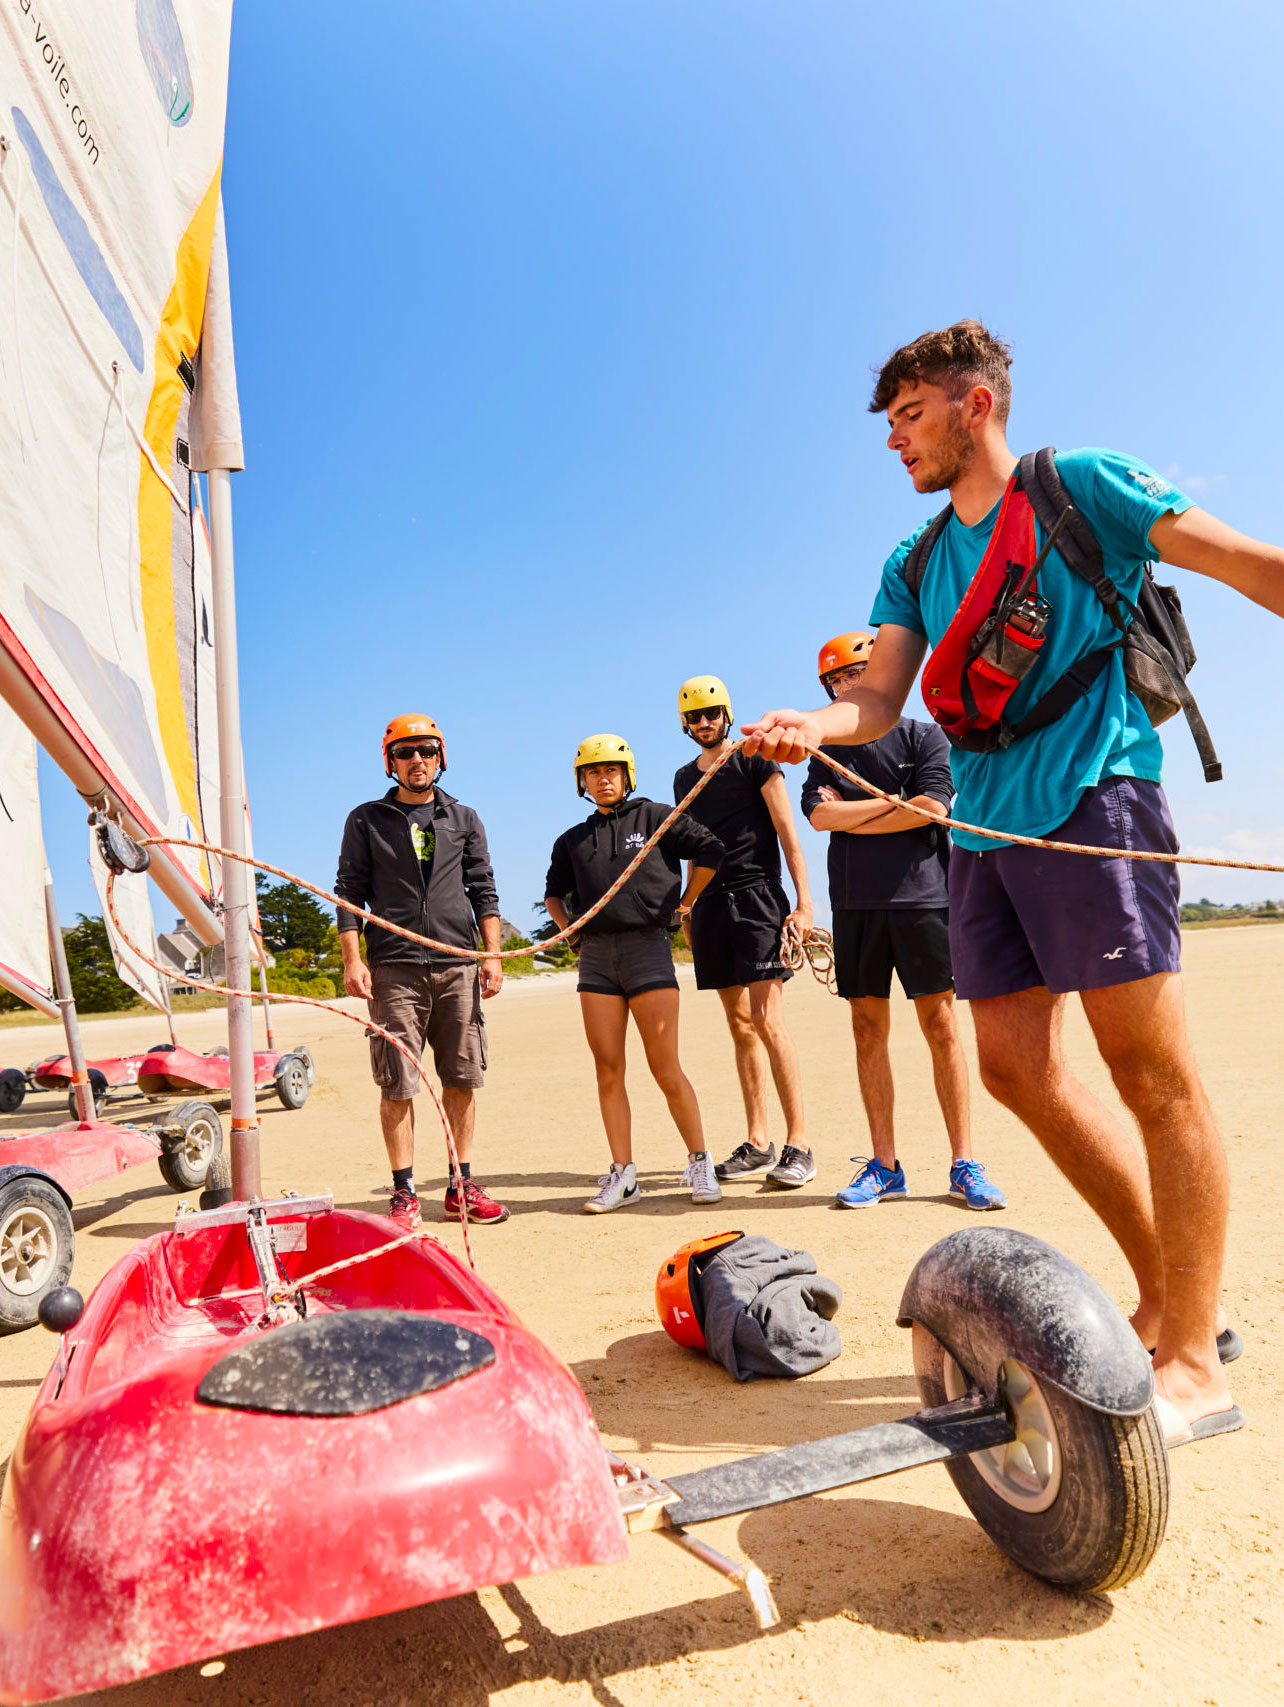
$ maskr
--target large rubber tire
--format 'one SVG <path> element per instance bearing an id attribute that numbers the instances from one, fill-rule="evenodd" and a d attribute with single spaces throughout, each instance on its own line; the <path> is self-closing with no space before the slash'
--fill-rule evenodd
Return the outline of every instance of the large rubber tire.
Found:
<path id="1" fill-rule="evenodd" d="M 108 1098 L 109 1088 L 105 1075 L 98 1069 L 90 1069 L 88 1074 L 90 1087 L 93 1094 L 96 1113 L 101 1113 L 102 1106 Z M 75 1090 L 73 1086 L 68 1093 L 68 1108 L 72 1119 L 79 1119 Z"/>
<path id="2" fill-rule="evenodd" d="M 299 1054 L 287 1054 L 280 1059 L 275 1070 L 275 1087 L 279 1098 L 285 1108 L 296 1111 L 307 1102 L 310 1086 L 306 1063 Z"/>
<path id="3" fill-rule="evenodd" d="M 0 1116 L 16 1112 L 21 1106 L 25 1098 L 27 1087 L 25 1075 L 19 1070 L 14 1068 L 0 1069 Z"/>
<path id="4" fill-rule="evenodd" d="M 205 1187 L 200 1196 L 198 1206 L 201 1211 L 221 1207 L 232 1201 L 231 1172 L 229 1159 L 225 1152 L 220 1152 L 211 1162 L 205 1181 Z"/>
<path id="5" fill-rule="evenodd" d="M 163 1178 L 172 1189 L 179 1192 L 195 1190 L 204 1187 L 211 1167 L 222 1154 L 224 1138 L 220 1117 L 211 1104 L 201 1101 L 190 1101 L 180 1105 L 156 1125 L 164 1127 L 182 1126 L 182 1138 L 162 1136 L 159 1166 Z"/>
<path id="6" fill-rule="evenodd" d="M 52 1182 L 33 1176 L 23 1176 L 0 1188 L 0 1335 L 21 1331 L 37 1324 L 39 1305 L 43 1297 L 67 1283 L 74 1261 L 74 1230 L 67 1204 Z"/>
<path id="7" fill-rule="evenodd" d="M 1145 1571 L 1164 1537 L 1168 1507 L 1168 1474 L 1163 1436 L 1152 1406 L 1139 1416 L 1119 1417 L 1095 1411 L 1049 1383 L 1035 1381 L 1037 1397 L 1053 1420 L 1059 1452 L 1059 1485 L 1051 1504 L 1042 1512 L 1023 1509 L 1006 1498 L 982 1475 L 973 1457 L 950 1460 L 946 1467 L 961 1497 L 993 1542 L 1022 1568 L 1050 1583 L 1088 1593 L 1120 1587 Z M 913 1329 L 915 1375 L 924 1406 L 937 1406 L 960 1394 L 947 1389 L 945 1348 L 918 1322 Z M 970 1389 L 973 1372 L 960 1372 Z"/>

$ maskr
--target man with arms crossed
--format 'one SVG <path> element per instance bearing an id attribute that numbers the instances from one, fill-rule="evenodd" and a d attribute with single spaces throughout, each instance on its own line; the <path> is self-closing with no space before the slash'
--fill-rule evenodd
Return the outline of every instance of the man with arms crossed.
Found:
<path id="1" fill-rule="evenodd" d="M 736 752 L 690 807 L 688 814 L 714 833 L 727 849 L 716 875 L 691 909 L 681 910 L 684 934 L 693 954 L 698 988 L 717 990 L 731 1031 L 749 1135 L 714 1172 L 722 1182 L 761 1175 L 777 1187 L 798 1188 L 816 1177 L 816 1165 L 806 1138 L 796 1049 L 784 1023 L 782 985 L 792 974 L 780 960 L 783 928 L 801 935 L 813 923 L 807 871 L 780 766 Z M 681 726 L 700 748 L 698 756 L 674 774 L 674 800 L 680 802 L 728 745 L 732 718 L 729 694 L 719 677 L 691 677 L 679 691 Z M 787 1127 L 779 1161 L 767 1137 L 766 1071 L 768 1061 Z M 792 913 L 780 881 L 782 849 L 799 902 Z"/>
<path id="2" fill-rule="evenodd" d="M 1220 1138 L 1186 1038 L 1179 968 L 1178 880 L 1175 866 L 1028 850 L 956 832 L 951 861 L 951 943 L 957 994 L 971 1000 L 983 1083 L 1027 1125 L 1119 1242 L 1140 1290 L 1133 1326 L 1154 1355 L 1160 1413 L 1170 1446 L 1243 1426 L 1218 1355 L 1235 1356 L 1239 1337 L 1220 1328 L 1218 1300 L 1228 1213 L 1227 1169 Z M 976 572 L 1017 461 L 1005 440 L 1010 391 L 1008 349 L 975 321 L 965 321 L 898 350 L 879 373 L 871 409 L 888 415 L 888 443 L 921 493 L 948 490 L 954 511 L 932 551 L 916 598 L 902 573 L 913 535 L 888 558 L 871 620 L 880 630 L 863 680 L 833 704 L 814 712 L 774 711 L 748 728 L 763 756 L 799 762 L 809 744 L 868 742 L 894 726 L 929 645 L 938 646 Z M 989 828 L 1090 844 L 1175 852 L 1176 841 L 1159 782 L 1162 751 L 1141 704 L 1126 686 L 1117 649 L 1088 689 L 1054 722 L 996 752 L 953 752 L 957 818 Z M 1125 599 L 1136 603 L 1145 561 L 1153 556 L 1222 582 L 1278 615 L 1284 615 L 1284 551 L 1252 540 L 1207 514 L 1146 466 L 1109 450 L 1080 450 L 1055 458 L 1060 480 L 1103 548 L 1105 571 Z M 1010 702 L 1016 719 L 1071 666 L 1119 638 L 1095 591 L 1052 551 L 1041 568 L 1040 591 L 1052 609 L 1043 652 Z M 1078 992 L 1099 1050 L 1144 1142 L 1144 1160 L 1114 1115 L 1068 1073 L 1060 1045 L 1068 992 Z"/>
<path id="3" fill-rule="evenodd" d="M 414 713 L 390 721 L 383 738 L 384 768 L 395 784 L 384 795 L 353 810 L 345 824 L 335 890 L 344 900 L 425 936 L 472 951 L 479 931 L 489 956 L 480 963 L 440 953 L 361 920 L 340 907 L 337 920 L 347 994 L 368 999 L 371 1020 L 402 1040 L 416 1060 L 429 1043 L 459 1156 L 469 1222 L 503 1222 L 510 1213 L 470 1178 L 476 1090 L 484 1083 L 486 1040 L 481 998 L 495 995 L 503 983 L 498 902 L 483 826 L 476 813 L 437 786 L 446 764 L 442 734 L 432 718 Z M 414 1187 L 414 1104 L 422 1080 L 416 1068 L 381 1036 L 370 1035 L 372 1074 L 381 1091 L 381 1126 L 394 1177 L 389 1216 L 411 1231 L 421 1224 L 420 1204 Z M 450 1179 L 443 1203 L 446 1219 L 463 1218 L 455 1181 Z M 359 940 L 364 929 L 369 965 L 361 960 Z"/>
<path id="4" fill-rule="evenodd" d="M 892 971 L 911 1000 L 932 1058 L 934 1084 L 951 1148 L 948 1192 L 976 1211 L 1002 1209 L 1006 1200 L 971 1153 L 967 1065 L 958 1039 L 948 929 L 948 834 L 920 816 L 870 796 L 813 757 L 803 785 L 802 808 L 814 829 L 830 832 L 828 865 L 837 994 L 849 1001 L 861 1096 L 870 1130 L 871 1158 L 857 1157 L 857 1175 L 835 1197 L 841 1208 L 861 1208 L 908 1195 L 905 1175 L 897 1158 L 894 1131 L 894 1089 L 889 1048 Z M 859 747 L 825 747 L 825 752 L 888 792 L 944 818 L 953 795 L 948 742 L 938 726 L 901 717 L 887 736 Z M 863 678 L 875 636 L 857 631 L 834 637 L 821 650 L 818 662 L 821 683 L 832 702 Z"/>

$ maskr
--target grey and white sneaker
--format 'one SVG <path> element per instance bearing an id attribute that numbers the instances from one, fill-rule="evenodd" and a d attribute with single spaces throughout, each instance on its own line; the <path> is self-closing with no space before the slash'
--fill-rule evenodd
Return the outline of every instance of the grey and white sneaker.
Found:
<path id="1" fill-rule="evenodd" d="M 596 1195 L 583 1204 L 584 1212 L 597 1214 L 609 1212 L 621 1206 L 636 1202 L 640 1196 L 640 1189 L 637 1184 L 635 1164 L 631 1162 L 622 1166 L 614 1161 L 608 1174 L 599 1179 L 600 1189 Z"/>
<path id="2" fill-rule="evenodd" d="M 692 1202 L 698 1204 L 711 1204 L 719 1202 L 722 1196 L 721 1188 L 717 1179 L 713 1162 L 707 1151 L 690 1153 L 687 1166 L 682 1176 L 681 1185 L 690 1188 Z"/>
<path id="3" fill-rule="evenodd" d="M 746 1141 L 736 1148 L 725 1162 L 716 1164 L 714 1171 L 717 1180 L 726 1181 L 763 1173 L 775 1166 L 777 1160 L 774 1144 L 770 1144 L 764 1151 Z"/>
<path id="4" fill-rule="evenodd" d="M 779 1163 L 768 1172 L 767 1178 L 772 1184 L 787 1188 L 798 1188 L 808 1183 L 816 1177 L 817 1169 L 813 1154 L 810 1150 L 787 1144 L 783 1147 Z"/>

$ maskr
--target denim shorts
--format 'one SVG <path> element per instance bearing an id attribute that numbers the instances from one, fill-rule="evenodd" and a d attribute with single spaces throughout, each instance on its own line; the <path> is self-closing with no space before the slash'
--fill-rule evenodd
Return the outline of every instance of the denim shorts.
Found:
<path id="1" fill-rule="evenodd" d="M 585 934 L 580 943 L 579 974 L 577 988 L 579 992 L 617 996 L 627 999 L 657 988 L 677 987 L 670 933 L 661 927 Z"/>
<path id="2" fill-rule="evenodd" d="M 1101 988 L 1180 970 L 1179 879 L 1177 866 L 998 844 L 983 853 L 952 847 L 950 863 L 950 943 L 957 996 L 980 1000 L 1043 985 L 1057 994 Z M 1072 815 L 1048 838 L 1097 846 L 1175 853 L 1179 846 L 1163 792 L 1158 782 L 1116 776 L 1085 792 Z"/>

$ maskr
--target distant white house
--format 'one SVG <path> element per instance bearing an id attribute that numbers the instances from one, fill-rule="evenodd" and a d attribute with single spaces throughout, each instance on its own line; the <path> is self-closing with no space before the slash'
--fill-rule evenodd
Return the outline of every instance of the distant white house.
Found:
<path id="1" fill-rule="evenodd" d="M 225 959 L 222 944 L 209 949 L 202 944 L 193 929 L 180 916 L 171 931 L 157 934 L 159 957 L 177 977 L 191 977 L 213 982 L 221 980 L 225 971 Z"/>

